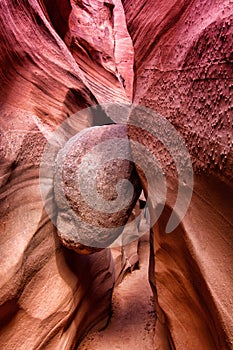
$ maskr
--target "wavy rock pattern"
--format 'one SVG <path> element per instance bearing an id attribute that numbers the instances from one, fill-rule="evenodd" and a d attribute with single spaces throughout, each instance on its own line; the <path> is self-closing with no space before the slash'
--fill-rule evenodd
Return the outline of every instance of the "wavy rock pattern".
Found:
<path id="1" fill-rule="evenodd" d="M 150 107 L 170 120 L 184 138 L 193 161 L 195 173 L 195 186 L 190 208 L 180 226 L 170 235 L 165 235 L 165 227 L 175 200 L 177 184 L 175 179 L 168 173 L 168 197 L 166 207 L 151 235 L 150 281 L 154 292 L 157 316 L 155 341 L 157 349 L 198 350 L 229 350 L 233 347 L 232 296 L 233 277 L 232 230 L 232 73 L 232 22 L 232 1 L 170 0 L 163 2 L 156 0 L 122 0 L 123 6 L 119 0 L 98 1 L 66 0 L 1 0 L 0 5 L 1 60 L 0 69 L 1 82 L 0 89 L 1 119 L 0 124 L 0 178 L 1 184 L 0 199 L 0 253 L 1 257 L 0 280 L 0 344 L 2 349 L 73 349 L 87 331 L 93 326 L 102 327 L 109 316 L 114 277 L 114 268 L 110 249 L 88 255 L 80 255 L 63 247 L 57 237 L 57 233 L 44 209 L 39 190 L 39 168 L 42 152 L 51 132 L 63 121 L 74 113 L 89 106 L 109 102 L 132 102 Z M 84 113 L 77 126 L 78 131 L 110 120 L 104 115 L 102 120 L 93 111 Z M 157 147 L 143 131 L 136 140 L 157 154 Z M 163 164 L 172 169 L 171 160 L 162 152 Z M 147 193 L 147 185 L 139 171 L 142 187 Z M 122 267 L 117 266 L 117 279 Z M 128 134 L 133 140 L 132 128 Z"/>
<path id="2" fill-rule="evenodd" d="M 90 89 L 97 98 L 99 103 L 114 102 L 127 102 L 132 99 L 133 72 L 134 54 L 132 42 L 126 27 L 124 13 L 122 5 L 119 0 L 99 1 L 66 1 L 58 2 L 58 13 L 50 3 L 51 2 L 43 0 L 45 14 L 66 44 L 75 59 L 85 78 Z"/>
<path id="3" fill-rule="evenodd" d="M 45 212 L 39 189 L 39 168 L 42 152 L 51 132 L 66 118 L 83 108 L 103 102 L 128 100 L 125 88 L 119 80 L 115 71 L 107 73 L 106 67 L 101 60 L 98 65 L 102 72 L 98 77 L 96 87 L 92 73 L 96 70 L 95 58 L 92 57 L 93 66 L 90 74 L 86 74 L 79 60 L 76 61 L 65 42 L 67 33 L 73 30 L 70 24 L 72 7 L 67 1 L 57 1 L 53 2 L 29 0 L 22 1 L 4 0 L 0 5 L 1 58 L 0 71 L 1 80 L 0 93 L 1 114 L 0 131 L 1 136 L 0 147 L 1 197 L 0 212 L 1 219 L 0 228 L 1 235 L 0 244 L 1 265 L 0 272 L 0 322 L 1 328 L 0 347 L 6 349 L 72 349 L 89 328 L 95 326 L 102 327 L 109 317 L 111 305 L 111 297 L 114 280 L 114 270 L 110 251 L 106 250 L 87 256 L 79 255 L 63 247 L 57 238 L 56 230 Z M 78 131 L 92 125 L 104 123 L 90 112 L 84 113 L 76 127 Z M 127 59 L 118 52 L 115 59 L 112 51 L 113 66 L 122 59 L 123 71 L 127 67 L 128 78 L 124 76 L 130 96 L 130 83 L 132 86 L 131 63 L 127 66 Z M 102 35 L 102 22 L 96 17 L 96 31 L 90 34 L 94 41 L 93 52 L 98 51 L 98 34 Z M 123 25 L 122 32 L 118 31 L 119 40 L 118 47 L 132 41 L 124 37 L 128 30 Z M 81 11 L 83 22 L 82 1 L 73 4 L 74 14 Z M 109 8 L 107 4 L 105 18 L 112 33 L 111 20 L 108 16 Z M 132 62 L 132 46 L 126 53 Z M 94 1 L 89 8 L 96 12 Z M 117 16 L 124 15 L 121 9 Z M 114 42 L 110 41 L 110 45 L 114 46 Z"/>
<path id="4" fill-rule="evenodd" d="M 170 189 L 167 201 L 167 206 L 158 223 L 153 229 L 150 277 L 155 294 L 156 307 L 158 316 L 156 338 L 157 348 L 168 349 L 231 349 L 233 342 L 232 303 L 231 299 L 233 282 L 232 277 L 233 256 L 232 251 L 232 154 L 232 83 L 233 79 L 232 68 L 232 22 L 232 1 L 167 1 L 162 3 L 158 1 L 139 1 L 123 0 L 129 30 L 134 44 L 136 69 L 134 99 L 135 102 L 153 109 L 169 120 L 183 136 L 193 161 L 195 173 L 195 186 L 190 208 L 181 225 L 170 235 L 165 234 L 165 226 L 175 201 L 176 183 L 174 178 L 168 176 L 168 185 Z M 148 146 L 156 153 L 156 147 L 147 141 Z M 146 142 L 143 134 L 140 142 Z"/>

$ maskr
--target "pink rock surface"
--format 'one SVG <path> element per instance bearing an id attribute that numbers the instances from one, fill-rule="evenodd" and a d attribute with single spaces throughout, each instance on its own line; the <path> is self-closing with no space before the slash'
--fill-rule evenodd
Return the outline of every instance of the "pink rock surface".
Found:
<path id="1" fill-rule="evenodd" d="M 232 277 L 233 256 L 232 249 L 232 158 L 232 44 L 232 1 L 168 1 L 164 2 L 154 1 L 137 1 L 123 0 L 128 26 L 134 45 L 136 74 L 135 81 L 135 102 L 153 109 L 169 120 L 183 136 L 193 161 L 195 176 L 194 192 L 189 210 L 179 228 L 170 235 L 165 235 L 165 226 L 174 203 L 174 191 L 176 183 L 174 178 L 168 177 L 169 194 L 166 207 L 157 226 L 153 228 L 153 247 L 151 261 L 150 277 L 154 288 L 158 316 L 156 336 L 156 347 L 164 349 L 231 349 L 233 344 L 232 301 L 233 282 Z M 155 153 L 157 148 L 147 140 L 148 147 Z M 166 163 L 166 159 L 162 155 L 162 161 Z M 144 134 L 140 142 L 145 141 Z M 168 157 L 167 164 L 171 161 Z"/>
<path id="2" fill-rule="evenodd" d="M 44 146 L 52 131 L 75 112 L 92 105 L 110 102 L 133 102 L 153 109 L 169 120 L 183 137 L 193 161 L 195 173 L 194 191 L 190 207 L 183 221 L 173 233 L 165 235 L 165 227 L 175 200 L 177 184 L 171 173 L 167 174 L 168 196 L 165 209 L 158 222 L 151 231 L 150 280 L 154 294 L 156 312 L 155 349 L 200 350 L 231 350 L 233 345 L 232 296 L 233 287 L 232 218 L 232 71 L 232 22 L 232 0 L 195 1 L 122 0 L 123 8 L 119 0 L 99 1 L 1 0 L 0 5 L 0 29 L 1 37 L 0 60 L 0 103 L 1 109 L 0 132 L 0 182 L 0 257 L 0 347 L 5 350 L 44 349 L 73 349 L 89 329 L 105 325 L 110 313 L 112 291 L 115 277 L 112 256 L 109 249 L 86 256 L 77 254 L 65 248 L 58 239 L 56 230 L 45 211 L 39 189 L 39 166 Z M 128 135 L 156 154 L 158 149 L 145 132 L 137 132 L 129 128 Z M 89 110 L 76 125 L 77 131 L 102 122 Z M 123 265 L 116 265 L 116 276 L 120 275 L 125 262 L 119 249 L 115 256 Z M 171 159 L 161 151 L 162 161 L 166 169 L 171 168 Z M 122 252 L 135 260 L 136 248 L 130 246 Z M 142 174 L 138 171 L 143 189 L 147 193 L 147 185 Z"/>
<path id="3" fill-rule="evenodd" d="M 120 1 L 116 0 L 102 1 L 94 1 L 86 2 L 82 1 L 71 1 L 71 5 L 72 9 L 69 17 L 68 24 L 69 29 L 65 35 L 64 40 L 82 71 L 89 84 L 91 90 L 97 98 L 100 103 L 107 102 L 128 102 L 132 100 L 133 66 L 134 59 L 132 42 L 128 33 L 125 21 L 124 11 Z"/>
<path id="4" fill-rule="evenodd" d="M 25 2 L 5 0 L 0 3 L 1 61 L 0 67 L 1 81 L 0 91 L 1 113 L 0 129 L 1 179 L 0 205 L 1 219 L 0 230 L 1 234 L 0 245 L 1 264 L 0 273 L 0 320 L 1 326 L 0 347 L 6 349 L 72 349 L 90 327 L 104 325 L 109 316 L 111 303 L 111 296 L 114 280 L 112 259 L 109 249 L 89 256 L 82 256 L 65 249 L 57 239 L 56 229 L 45 212 L 39 189 L 39 166 L 44 146 L 51 133 L 63 120 L 79 110 L 97 103 L 100 95 L 94 96 L 91 90 L 92 86 L 67 47 L 63 40 L 68 28 L 69 4 L 65 2 L 55 2 L 53 6 L 48 1 L 40 2 L 32 0 Z M 127 99 L 125 90 L 115 77 L 110 88 L 106 87 L 101 99 L 106 102 L 112 99 Z M 93 115 L 86 113 L 76 126 L 79 131 L 100 121 L 93 121 Z"/>

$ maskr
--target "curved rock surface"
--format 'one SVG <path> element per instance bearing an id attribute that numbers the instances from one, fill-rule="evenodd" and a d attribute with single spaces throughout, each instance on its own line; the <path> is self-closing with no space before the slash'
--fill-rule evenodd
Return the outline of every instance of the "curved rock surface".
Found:
<path id="1" fill-rule="evenodd" d="M 79 110 L 99 102 L 118 101 L 128 101 L 125 88 L 112 72 L 110 80 L 102 67 L 104 79 L 100 77 L 94 89 L 90 72 L 90 78 L 78 64 L 65 43 L 65 35 L 69 29 L 68 17 L 72 8 L 67 1 L 58 1 L 54 2 L 29 0 L 25 1 L 4 0 L 0 4 L 0 28 L 1 38 L 0 61 L 0 74 L 1 78 L 0 95 L 1 114 L 0 129 L 1 138 L 0 143 L 1 198 L 0 211 L 1 220 L 0 227 L 1 236 L 0 243 L 1 266 L 0 271 L 0 324 L 1 328 L 0 347 L 6 349 L 72 349 L 89 328 L 95 326 L 102 327 L 109 317 L 111 306 L 111 296 L 114 280 L 114 270 L 110 250 L 104 250 L 89 256 L 81 256 L 63 247 L 57 238 L 56 228 L 52 224 L 44 208 L 39 189 L 39 167 L 43 149 L 52 132 L 63 120 Z M 100 120 L 93 112 L 83 113 L 76 126 L 77 132 L 89 126 L 109 121 L 104 117 Z M 101 24 L 96 17 L 96 25 L 102 35 Z M 119 51 L 116 60 L 121 61 Z M 129 67 L 127 74 L 132 78 Z M 92 39 L 98 32 L 92 32 Z M 128 32 L 125 25 L 123 32 Z M 129 49 L 127 54 L 132 58 Z"/>
<path id="2" fill-rule="evenodd" d="M 90 89 L 97 98 L 99 103 L 114 102 L 127 102 L 132 100 L 133 74 L 134 54 L 132 42 L 126 27 L 124 11 L 120 0 L 96 1 L 98 0 L 86 1 L 81 0 L 77 1 L 64 0 L 61 2 L 57 1 L 58 12 L 49 1 L 43 0 L 45 14 L 66 44 L 82 72 Z"/>
<path id="3" fill-rule="evenodd" d="M 194 192 L 189 210 L 180 226 L 170 235 L 165 235 L 165 227 L 174 205 L 177 185 L 171 171 L 167 173 L 168 191 L 167 206 L 158 223 L 153 229 L 150 277 L 155 294 L 156 307 L 158 316 L 156 338 L 157 348 L 168 349 L 231 349 L 233 345 L 232 300 L 233 285 L 232 274 L 233 259 L 232 246 L 232 165 L 233 161 L 232 142 L 232 106 L 233 100 L 232 85 L 233 77 L 232 36 L 233 30 L 232 1 L 168 1 L 162 3 L 158 1 L 141 1 L 123 0 L 129 30 L 134 44 L 136 69 L 134 99 L 135 102 L 153 109 L 171 122 L 183 136 L 193 161 L 195 176 Z M 156 146 L 148 140 L 147 144 L 151 151 L 158 155 Z M 170 165 L 170 158 L 165 159 L 162 152 L 162 162 Z M 145 135 L 141 135 L 141 142 L 145 142 Z"/>
<path id="4" fill-rule="evenodd" d="M 141 192 L 141 188 L 139 178 L 132 160 L 130 146 L 127 135 L 127 126 L 119 124 L 93 127 L 88 129 L 71 139 L 59 153 L 56 162 L 56 174 L 54 180 L 54 190 L 56 203 L 58 207 L 57 224 L 59 235 L 64 245 L 81 253 L 83 249 L 107 248 L 120 236 L 127 222 Z M 86 248 L 82 247 L 83 244 Z"/>
<path id="5" fill-rule="evenodd" d="M 170 0 L 163 2 L 156 0 L 123 0 L 121 4 L 119 0 L 94 1 L 2 0 L 0 4 L 0 29 L 1 37 L 0 60 L 0 103 L 1 109 L 0 138 L 0 199 L 0 252 L 1 258 L 0 277 L 0 347 L 5 350 L 20 349 L 74 349 L 89 328 L 104 326 L 110 314 L 111 298 L 115 277 L 111 252 L 106 249 L 91 255 L 80 255 L 64 247 L 57 238 L 57 232 L 45 211 L 39 188 L 39 167 L 44 147 L 56 127 L 75 112 L 99 103 L 116 102 L 133 102 L 152 108 L 170 121 L 184 138 L 193 162 L 195 173 L 194 192 L 189 210 L 179 227 L 170 235 L 165 234 L 165 227 L 174 205 L 177 191 L 177 178 L 172 176 L 174 165 L 166 152 L 161 151 L 145 132 L 136 134 L 129 127 L 128 134 L 156 155 L 161 154 L 162 164 L 168 169 L 167 178 L 168 195 L 165 210 L 151 232 L 150 283 L 154 292 L 157 317 L 155 335 L 155 348 L 166 350 L 231 350 L 233 345 L 232 296 L 233 285 L 232 220 L 232 87 L 233 77 L 232 36 L 233 32 L 232 1 Z M 87 127 L 110 122 L 104 112 L 101 119 L 93 109 L 83 113 L 76 126 L 78 132 Z M 142 173 L 138 171 L 143 189 L 147 194 L 147 185 Z M 153 217 L 154 209 L 151 205 L 150 209 Z"/>

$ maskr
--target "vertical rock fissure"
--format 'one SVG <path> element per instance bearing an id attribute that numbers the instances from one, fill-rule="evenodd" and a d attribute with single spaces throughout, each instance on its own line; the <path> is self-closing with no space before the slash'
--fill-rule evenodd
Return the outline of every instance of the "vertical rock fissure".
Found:
<path id="1" fill-rule="evenodd" d="M 154 340 L 155 336 L 155 321 L 156 319 L 152 291 L 150 287 L 148 279 L 149 257 L 149 233 L 141 237 L 138 248 L 139 267 L 126 274 L 121 283 L 114 287 L 113 298 L 113 313 L 109 322 L 106 328 L 99 332 L 90 332 L 78 347 L 78 350 L 109 350 L 130 349 L 139 350 L 143 349 L 148 350 L 155 350 L 155 344 Z M 145 229 L 145 221 L 142 220 L 140 227 L 141 230 Z M 131 265 L 128 261 L 128 267 Z M 134 248 L 139 244 L 134 245 Z M 131 251 L 133 246 L 131 244 Z"/>

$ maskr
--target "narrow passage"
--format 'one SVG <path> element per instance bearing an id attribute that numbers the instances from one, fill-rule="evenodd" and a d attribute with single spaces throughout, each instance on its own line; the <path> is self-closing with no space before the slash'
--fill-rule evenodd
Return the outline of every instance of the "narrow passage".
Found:
<path id="1" fill-rule="evenodd" d="M 145 235 L 141 240 L 139 248 L 139 270 L 136 270 L 126 276 L 120 285 L 117 286 L 113 294 L 113 314 L 111 319 L 107 328 L 99 332 L 90 333 L 87 336 L 79 346 L 77 350 L 154 350 L 155 315 L 153 303 L 153 295 L 148 280 L 149 250 L 149 244 L 148 239 Z"/>

